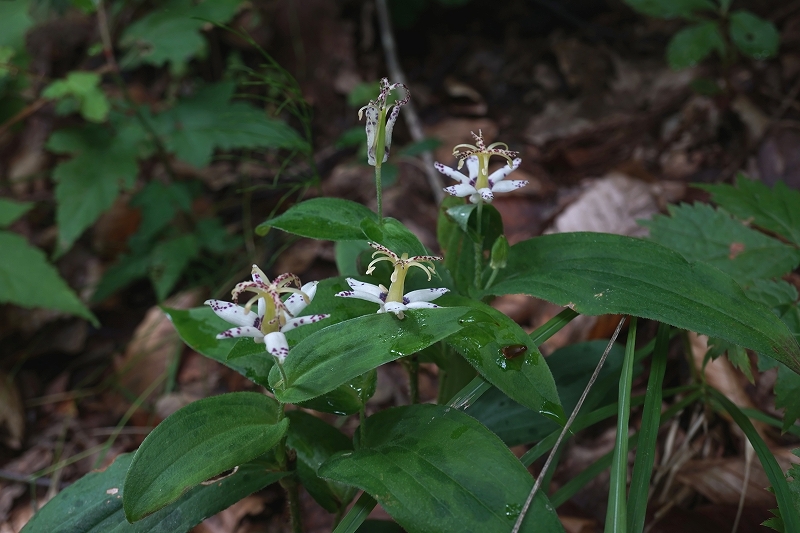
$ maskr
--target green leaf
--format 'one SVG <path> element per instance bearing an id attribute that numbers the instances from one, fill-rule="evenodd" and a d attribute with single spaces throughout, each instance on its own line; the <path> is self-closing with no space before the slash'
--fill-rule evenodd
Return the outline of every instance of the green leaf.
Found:
<path id="1" fill-rule="evenodd" d="M 130 206 L 140 208 L 142 216 L 137 232 L 131 238 L 129 242 L 130 247 L 135 250 L 145 250 L 150 243 L 162 230 L 168 226 L 179 210 L 187 213 L 191 211 L 192 197 L 185 183 L 177 183 L 165 184 L 157 180 L 150 182 L 131 199 Z"/>
<path id="2" fill-rule="evenodd" d="M 364 240 L 365 236 L 361 228 L 362 221 L 367 220 L 378 221 L 377 215 L 365 206 L 351 201 L 335 198 L 314 198 L 294 205 L 281 215 L 261 223 L 255 230 L 258 235 L 266 235 L 270 228 L 274 227 L 293 234 L 316 239 L 337 241 L 348 240 Z"/>
<path id="3" fill-rule="evenodd" d="M 25 46 L 25 36 L 29 28 L 33 26 L 34 22 L 33 18 L 29 15 L 30 0 L 5 0 L 0 2 L 0 21 L 2 21 L 2 29 L 0 32 L 0 46 L 6 46 L 18 50 L 24 50 Z"/>
<path id="4" fill-rule="evenodd" d="M 791 427 L 800 416 L 800 376 L 792 371 L 783 364 L 778 364 L 778 374 L 774 388 L 775 398 L 775 408 L 785 408 L 783 420 L 781 431 L 785 432 Z"/>
<path id="5" fill-rule="evenodd" d="M 30 210 L 34 206 L 34 202 L 18 202 L 10 199 L 0 198 L 0 228 L 4 228 L 10 225 Z"/>
<path id="6" fill-rule="evenodd" d="M 795 464 L 790 467 L 786 474 L 786 478 L 793 506 L 789 511 L 795 514 L 800 514 L 800 465 Z M 782 533 L 787 533 L 786 526 L 779 510 L 770 510 L 775 516 L 764 522 L 762 525 L 770 527 Z M 800 456 L 800 449 L 796 449 L 792 451 L 796 456 Z"/>
<path id="7" fill-rule="evenodd" d="M 378 224 L 374 219 L 369 218 L 362 221 L 361 226 L 364 235 L 369 240 L 379 243 L 393 251 L 399 256 L 406 252 L 409 256 L 426 255 L 430 255 L 428 251 L 415 235 L 400 222 L 392 218 L 384 218 L 382 223 Z"/>
<path id="8" fill-rule="evenodd" d="M 145 439 L 136 453 L 126 476 L 123 489 L 123 504 L 126 518 L 134 523 L 177 499 L 188 489 L 208 479 L 264 454 L 277 444 L 287 430 L 288 420 L 279 421 L 279 409 L 276 401 L 260 393 L 236 392 L 199 400 L 177 411 L 156 427 Z"/>
<path id="9" fill-rule="evenodd" d="M 204 56 L 206 52 L 206 42 L 199 32 L 207 24 L 207 20 L 219 23 L 225 23 L 233 17 L 241 4 L 240 0 L 206 0 L 202 2 L 194 2 L 190 0 L 170 0 L 126 28 L 120 41 L 121 46 L 130 49 L 122 63 L 124 67 L 129 68 L 144 63 L 161 66 L 170 61 L 173 72 L 182 72 L 187 62 L 194 56 Z"/>
<path id="10" fill-rule="evenodd" d="M 729 30 L 731 39 L 736 46 L 746 55 L 756 59 L 765 59 L 776 55 L 779 47 L 780 35 L 772 22 L 763 19 L 746 10 L 739 10 L 731 13 Z"/>
<path id="11" fill-rule="evenodd" d="M 337 269 L 340 275 L 344 276 L 355 277 L 363 274 L 366 269 L 366 265 L 359 265 L 359 260 L 364 252 L 370 252 L 374 251 L 365 240 L 359 240 L 357 241 L 339 241 L 335 243 L 335 257 Z"/>
<path id="12" fill-rule="evenodd" d="M 65 79 L 53 82 L 43 90 L 42 97 L 55 100 L 73 97 L 79 102 L 80 112 L 85 119 L 91 122 L 104 122 L 108 117 L 110 109 L 110 104 L 105 94 L 100 87 L 100 75 L 93 72 L 74 71 L 69 73 Z"/>
<path id="13" fill-rule="evenodd" d="M 409 532 L 434 531 L 510 531 L 533 484 L 533 480 L 525 468 L 500 440 L 478 422 L 459 410 L 437 405 L 413 405 L 388 409 L 368 418 L 365 423 L 363 436 L 356 451 L 337 455 L 328 460 L 319 470 L 320 476 L 361 488 L 374 497 L 395 520 Z M 544 494 L 540 491 L 535 498 L 523 524 L 522 531 L 564 531 Z"/>
<path id="14" fill-rule="evenodd" d="M 352 488 L 333 481 L 327 481 L 317 477 L 317 471 L 322 464 L 334 454 L 341 451 L 349 451 L 353 449 L 351 440 L 335 428 L 316 417 L 302 411 L 292 411 L 286 414 L 290 421 L 289 430 L 287 434 L 287 446 L 296 452 L 298 461 L 297 472 L 303 486 L 318 503 L 329 512 L 334 513 L 344 505 L 348 504 L 355 494 Z"/>
<path id="15" fill-rule="evenodd" d="M 442 305 L 469 307 L 474 311 L 464 319 L 468 326 L 447 337 L 446 342 L 462 355 L 485 379 L 517 402 L 534 411 L 563 422 L 565 419 L 554 380 L 547 363 L 529 336 L 518 324 L 501 312 L 479 301 L 461 296 L 446 294 L 437 301 Z"/>
<path id="16" fill-rule="evenodd" d="M 139 143 L 145 139 L 145 133 L 131 120 L 129 125 L 114 132 L 103 126 L 89 126 L 77 129 L 63 129 L 52 133 L 46 148 L 57 153 L 68 153 L 74 155 L 71 160 L 57 164 L 53 172 L 53 179 L 57 182 L 55 192 L 57 203 L 56 220 L 59 230 L 58 249 L 64 253 L 84 231 L 95 222 L 99 215 L 111 206 L 122 188 L 132 188 L 138 171 L 137 158 L 140 148 Z"/>
<path id="17" fill-rule="evenodd" d="M 715 185 L 695 184 L 696 187 L 711 192 L 712 201 L 742 220 L 751 220 L 757 226 L 782 236 L 800 247 L 800 191 L 788 188 L 783 182 L 777 182 L 772 190 L 762 183 L 747 178 L 742 174 L 738 174 L 735 186 L 727 185 Z"/>
<path id="18" fill-rule="evenodd" d="M 691 18 L 697 11 L 716 11 L 716 6 L 709 0 L 624 0 L 626 4 L 635 10 L 645 15 L 660 18 L 669 19 L 678 17 L 687 18 Z"/>
<path id="19" fill-rule="evenodd" d="M 203 87 L 192 96 L 182 100 L 173 108 L 151 119 L 155 130 L 164 139 L 166 148 L 180 159 L 197 167 L 206 167 L 210 162 L 215 149 L 227 150 L 243 148 L 281 148 L 306 151 L 309 147 L 296 131 L 280 120 L 266 117 L 262 111 L 244 102 L 230 102 L 235 89 L 233 81 L 225 81 Z"/>
<path id="20" fill-rule="evenodd" d="M 322 395 L 380 365 L 417 352 L 461 329 L 465 310 L 461 308 L 438 308 L 406 311 L 403 321 L 390 313 L 369 315 L 328 326 L 308 336 L 293 348 L 283 367 L 288 383 L 284 384 L 278 369 L 274 368 L 270 374 L 270 384 L 277 398 L 284 403 L 297 403 Z"/>
<path id="21" fill-rule="evenodd" d="M 743 286 L 752 284 L 757 279 L 779 277 L 792 270 L 800 263 L 800 249 L 792 247 L 752 229 L 719 210 L 714 210 L 710 205 L 697 203 L 693 205 L 668 206 L 670 217 L 658 215 L 649 221 L 641 221 L 642 225 L 649 227 L 651 239 L 678 252 L 689 261 L 703 261 L 718 268 L 732 277 Z"/>
<path id="22" fill-rule="evenodd" d="M 787 533 L 800 531 L 800 514 L 795 506 L 796 494 L 790 489 L 786 479 L 772 452 L 755 429 L 750 421 L 739 408 L 718 391 L 712 388 L 707 388 L 708 392 L 733 419 L 743 432 L 752 445 L 774 490 L 781 516 L 785 524 Z"/>
<path id="23" fill-rule="evenodd" d="M 97 319 L 85 306 L 61 277 L 55 267 L 48 262 L 44 253 L 37 248 L 30 246 L 24 238 L 14 233 L 0 230 L 0 248 L 3 258 L 0 262 L 0 302 L 13 304 L 28 308 L 42 308 L 53 309 L 85 318 L 95 326 L 99 325 Z"/>
<path id="24" fill-rule="evenodd" d="M 283 472 L 268 472 L 263 466 L 252 463 L 242 465 L 237 472 L 212 484 L 196 486 L 174 503 L 134 524 L 127 522 L 122 506 L 123 496 L 123 483 L 134 454 L 125 454 L 118 457 L 113 464 L 103 471 L 90 473 L 68 487 L 47 503 L 23 528 L 24 533 L 141 533 L 185 533 L 208 517 L 217 513 L 249 495 L 277 481 L 289 473 Z"/>
<path id="25" fill-rule="evenodd" d="M 161 301 L 165 299 L 177 282 L 180 275 L 190 262 L 199 255 L 199 244 L 195 235 L 187 234 L 160 243 L 152 250 L 149 276 L 155 289 L 157 298 Z"/>
<path id="26" fill-rule="evenodd" d="M 689 263 L 677 253 L 651 241 L 600 233 L 566 233 L 543 236 L 516 244 L 510 248 L 508 267 L 500 274 L 504 277 L 487 292 L 496 295 L 525 293 L 571 308 L 577 312 L 590 315 L 611 314 L 627 314 L 660 321 L 677 327 L 720 338 L 769 355 L 783 362 L 796 372 L 800 372 L 800 346 L 785 325 L 765 307 L 747 298 L 741 288 L 728 276 L 715 268 L 700 262 Z"/>
<path id="27" fill-rule="evenodd" d="M 716 50 L 721 57 L 725 57 L 726 45 L 717 22 L 713 21 L 707 21 L 687 27 L 676 33 L 670 41 L 667 48 L 667 61 L 672 69 L 677 70 L 695 66 Z"/>
<path id="28" fill-rule="evenodd" d="M 120 257 L 115 264 L 108 268 L 104 273 L 96 290 L 92 296 L 92 302 L 100 302 L 104 300 L 112 294 L 126 286 L 133 281 L 146 276 L 150 265 L 150 259 L 149 255 L 139 255 L 127 254 Z"/>

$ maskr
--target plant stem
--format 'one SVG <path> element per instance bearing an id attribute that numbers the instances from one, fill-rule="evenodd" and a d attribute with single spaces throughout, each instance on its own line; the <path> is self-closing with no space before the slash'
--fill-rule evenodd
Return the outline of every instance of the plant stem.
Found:
<path id="1" fill-rule="evenodd" d="M 377 204 L 377 212 L 379 217 L 379 221 L 382 225 L 383 220 L 382 199 L 381 167 L 381 162 L 376 160 L 375 171 L 376 192 Z"/>
<path id="2" fill-rule="evenodd" d="M 408 358 L 409 388 L 410 403 L 415 404 L 419 403 L 419 363 L 418 359 L 414 354 Z"/>
<path id="3" fill-rule="evenodd" d="M 282 471 L 291 471 L 291 475 L 282 478 L 279 483 L 285 491 L 290 514 L 292 533 L 302 533 L 302 526 L 299 502 L 299 491 L 296 476 L 296 462 L 293 454 L 291 458 L 286 446 L 286 435 L 281 440 L 276 448 L 276 459 Z M 285 403 L 279 403 L 278 418 L 279 423 L 285 416 Z"/>
<path id="4" fill-rule="evenodd" d="M 482 233 L 482 215 L 483 201 L 482 199 L 478 202 L 477 209 L 477 218 L 476 227 L 478 238 L 478 242 L 474 243 L 475 259 L 475 272 L 474 285 L 476 289 L 481 290 L 481 283 L 483 272 L 482 270 L 483 266 L 483 245 L 484 237 Z"/>

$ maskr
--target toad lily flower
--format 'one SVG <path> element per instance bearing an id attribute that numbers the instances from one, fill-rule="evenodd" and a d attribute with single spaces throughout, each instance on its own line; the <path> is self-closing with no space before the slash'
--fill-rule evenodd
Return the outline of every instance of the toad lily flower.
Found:
<path id="1" fill-rule="evenodd" d="M 371 101 L 358 111 L 359 121 L 366 113 L 366 129 L 368 152 L 368 163 L 373 166 L 379 166 L 388 159 L 394 125 L 399 115 L 400 107 L 408 103 L 410 99 L 410 93 L 407 86 L 401 83 L 390 84 L 387 78 L 383 78 L 380 82 L 381 89 L 379 95 L 375 101 Z M 387 121 L 387 100 L 390 92 L 399 88 L 405 90 L 405 95 L 403 99 L 396 101 L 390 112 Z"/>
<path id="2" fill-rule="evenodd" d="M 518 152 L 510 151 L 505 143 L 497 142 L 486 147 L 480 129 L 478 135 L 472 133 L 477 145 L 462 144 L 455 147 L 453 153 L 459 160 L 458 169 L 466 162 L 469 176 L 463 174 L 438 162 L 434 166 L 439 172 L 460 182 L 459 184 L 445 188 L 446 192 L 454 196 L 463 197 L 468 196 L 471 203 L 485 202 L 490 204 L 494 197 L 494 193 L 511 191 L 525 186 L 528 182 L 524 180 L 503 181 L 511 172 L 519 167 L 522 159 L 516 158 Z M 489 160 L 492 155 L 497 155 L 505 158 L 509 163 L 489 175 L 488 170 Z"/>
<path id="3" fill-rule="evenodd" d="M 339 292 L 336 296 L 348 298 L 358 298 L 379 304 L 378 313 L 392 312 L 400 319 L 404 319 L 404 311 L 409 309 L 430 308 L 440 307 L 430 302 L 450 290 L 445 288 L 433 288 L 417 290 L 404 294 L 404 282 L 409 269 L 416 266 L 426 272 L 429 282 L 435 270 L 433 266 L 424 264 L 443 259 L 436 256 L 415 256 L 410 258 L 405 253 L 400 257 L 386 247 L 376 243 L 368 243 L 377 251 L 373 253 L 373 259 L 378 254 L 383 256 L 375 259 L 369 264 L 366 274 L 371 274 L 375 269 L 375 264 L 381 261 L 391 261 L 394 267 L 394 271 L 390 277 L 391 283 L 388 289 L 382 285 L 374 285 L 349 278 L 345 279 L 352 290 Z"/>
<path id="4" fill-rule="evenodd" d="M 220 300 L 209 300 L 205 301 L 219 317 L 237 326 L 217 334 L 216 339 L 243 337 L 252 337 L 254 341 L 265 343 L 267 351 L 283 364 L 289 352 L 288 343 L 284 333 L 294 328 L 328 318 L 328 314 L 298 316 L 314 298 L 318 282 L 311 282 L 300 287 L 300 280 L 294 274 L 284 274 L 277 277 L 271 282 L 257 266 L 252 266 L 252 281 L 238 283 L 232 292 L 233 301 L 238 302 L 239 295 L 244 292 L 251 292 L 255 294 L 243 307 L 233 303 Z M 283 293 L 292 293 L 284 302 L 281 298 Z M 250 309 L 257 302 L 257 313 Z M 291 287 L 292 283 L 301 288 Z"/>

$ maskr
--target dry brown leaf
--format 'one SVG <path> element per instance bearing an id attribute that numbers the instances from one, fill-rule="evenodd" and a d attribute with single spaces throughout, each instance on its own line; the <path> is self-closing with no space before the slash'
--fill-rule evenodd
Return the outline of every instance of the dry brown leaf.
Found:
<path id="1" fill-rule="evenodd" d="M 566 516 L 559 516 L 562 525 L 567 533 L 592 533 L 598 530 L 598 525 L 595 520 L 583 518 Z"/>
<path id="2" fill-rule="evenodd" d="M 676 480 L 692 488 L 714 503 L 723 504 L 738 505 L 744 484 L 745 472 L 745 462 L 744 457 L 715 459 L 702 459 L 687 461 L 676 474 Z M 749 505 L 765 507 L 775 505 L 775 496 L 766 490 L 770 483 L 759 461 L 755 460 L 751 464 L 751 469 L 747 486 L 745 505 Z"/>
<path id="3" fill-rule="evenodd" d="M 260 514 L 264 509 L 265 505 L 262 498 L 255 495 L 251 495 L 236 503 L 214 516 L 207 519 L 193 529 L 193 533 L 229 533 L 235 530 L 241 520 L 246 516 Z"/>

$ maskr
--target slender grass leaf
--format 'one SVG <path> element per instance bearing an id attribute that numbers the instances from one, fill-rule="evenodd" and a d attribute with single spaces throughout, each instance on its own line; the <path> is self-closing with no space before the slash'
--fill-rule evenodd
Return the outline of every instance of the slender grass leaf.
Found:
<path id="1" fill-rule="evenodd" d="M 322 329 L 304 339 L 292 349 L 283 366 L 283 370 L 288 381 L 284 384 L 280 373 L 276 367 L 270 372 L 270 383 L 278 399 L 285 403 L 296 403 L 320 396 L 357 377 L 383 364 L 417 352 L 441 340 L 464 327 L 467 310 L 462 308 L 439 308 L 406 311 L 403 321 L 390 313 L 369 315 L 339 323 Z"/>
<path id="2" fill-rule="evenodd" d="M 364 491 L 355 503 L 334 530 L 333 533 L 355 533 L 364 522 L 371 512 L 377 505 L 377 501 Z"/>
<path id="3" fill-rule="evenodd" d="M 772 190 L 764 184 L 747 178 L 742 174 L 738 174 L 735 186 L 725 184 L 717 185 L 696 184 L 695 187 L 706 190 L 710 192 L 712 201 L 742 220 L 752 219 L 753 224 L 782 236 L 800 247 L 800 191 L 788 188 L 783 182 L 777 182 Z"/>
<path id="4" fill-rule="evenodd" d="M 543 236 L 511 246 L 508 266 L 503 272 L 504 278 L 486 292 L 496 295 L 525 293 L 571 308 L 580 313 L 589 315 L 612 314 L 628 314 L 651 319 L 714 337 L 718 337 L 776 358 L 796 372 L 800 372 L 800 347 L 790 331 L 769 309 L 747 298 L 739 285 L 723 272 L 702 262 L 689 263 L 677 253 L 650 241 L 615 235 L 596 233 L 567 233 Z"/>
<path id="5" fill-rule="evenodd" d="M 135 522 L 175 501 L 187 490 L 210 478 L 264 454 L 277 444 L 287 430 L 288 420 L 278 421 L 278 403 L 263 394 L 244 392 L 234 392 L 197 401 L 177 411 L 156 427 L 145 439 L 135 455 L 125 478 L 123 506 L 127 520 Z"/>
<path id="6" fill-rule="evenodd" d="M 367 492 L 408 532 L 474 531 L 497 532 L 510 531 L 533 484 L 533 478 L 501 441 L 478 422 L 459 410 L 437 405 L 412 405 L 388 409 L 370 417 L 365 422 L 364 435 L 356 451 L 333 456 L 319 470 L 320 476 L 359 487 Z M 544 494 L 538 493 L 523 525 L 523 531 L 564 531 Z"/>
<path id="7" fill-rule="evenodd" d="M 88 474 L 50 500 L 23 528 L 23 533 L 150 533 L 185 533 L 208 517 L 221 511 L 240 500 L 287 475 L 287 472 L 269 472 L 262 466 L 253 463 L 242 465 L 237 472 L 214 483 L 194 487 L 172 504 L 133 524 L 126 520 L 122 505 L 124 492 L 123 485 L 127 471 L 133 459 L 133 454 L 124 454 L 105 470 Z"/>
<path id="8" fill-rule="evenodd" d="M 55 267 L 50 264 L 42 251 L 30 245 L 25 238 L 12 232 L 0 231 L 0 248 L 3 258 L 0 262 L 0 303 L 9 303 L 28 308 L 42 308 L 53 309 L 85 318 L 96 326 L 100 323 L 61 277 Z"/>

